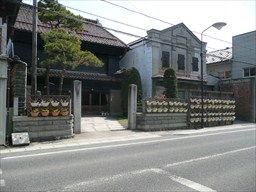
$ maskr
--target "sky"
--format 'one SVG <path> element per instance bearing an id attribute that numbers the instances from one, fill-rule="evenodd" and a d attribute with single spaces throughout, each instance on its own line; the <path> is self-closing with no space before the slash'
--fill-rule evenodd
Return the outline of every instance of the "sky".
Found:
<path id="1" fill-rule="evenodd" d="M 135 1 L 125 0 L 120 1 L 116 0 L 58 0 L 58 2 L 65 6 L 70 7 L 70 11 L 77 15 L 94 20 L 98 19 L 103 26 L 112 29 L 131 34 L 129 35 L 115 32 L 110 30 L 111 33 L 127 44 L 138 39 L 147 36 L 147 30 L 153 29 L 162 30 L 183 22 L 200 40 L 202 31 L 206 30 L 203 34 L 203 41 L 207 43 L 207 48 L 208 52 L 223 49 L 227 47 L 232 47 L 232 37 L 238 35 L 256 30 L 256 0 L 216 0 L 212 1 L 204 0 L 192 1 L 178 0 L 149 0 L 139 0 Z M 224 22 L 228 24 L 220 30 L 210 26 L 217 22 Z M 33 4 L 33 0 L 22 0 L 23 3 Z M 125 9 L 118 6 L 120 6 L 127 8 Z M 124 23 L 125 24 L 116 23 L 118 22 Z M 135 26 L 133 27 L 127 25 L 129 25 Z M 137 13 L 142 13 L 142 15 Z"/>

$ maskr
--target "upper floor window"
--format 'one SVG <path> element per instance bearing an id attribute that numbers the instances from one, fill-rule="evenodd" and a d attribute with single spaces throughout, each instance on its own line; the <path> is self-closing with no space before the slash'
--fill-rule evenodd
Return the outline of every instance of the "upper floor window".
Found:
<path id="1" fill-rule="evenodd" d="M 185 70 L 185 56 L 181 54 L 178 54 L 178 62 L 177 60 L 178 66 L 178 70 Z"/>
<path id="2" fill-rule="evenodd" d="M 221 79 L 227 79 L 231 78 L 231 71 L 221 71 L 223 72 L 218 72 L 218 77 Z"/>
<path id="3" fill-rule="evenodd" d="M 198 71 L 198 58 L 197 57 L 193 57 L 192 60 L 192 71 Z"/>
<path id="4" fill-rule="evenodd" d="M 256 76 L 256 67 L 251 67 L 253 68 L 245 68 L 244 71 L 244 77 Z"/>
<path id="5" fill-rule="evenodd" d="M 169 52 L 165 51 L 162 51 L 162 68 L 169 68 L 170 64 L 169 57 Z"/>

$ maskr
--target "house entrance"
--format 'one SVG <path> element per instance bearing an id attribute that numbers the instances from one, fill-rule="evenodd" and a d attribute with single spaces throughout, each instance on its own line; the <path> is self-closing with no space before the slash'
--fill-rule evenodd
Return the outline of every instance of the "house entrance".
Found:
<path id="1" fill-rule="evenodd" d="M 108 114 L 109 110 L 109 94 L 108 92 L 92 91 L 84 91 L 82 95 L 82 115 L 102 115 L 103 111 L 105 113 L 107 112 Z"/>

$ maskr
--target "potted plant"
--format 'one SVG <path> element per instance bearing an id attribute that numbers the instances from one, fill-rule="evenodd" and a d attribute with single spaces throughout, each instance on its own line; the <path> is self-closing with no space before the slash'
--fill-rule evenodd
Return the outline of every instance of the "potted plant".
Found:
<path id="1" fill-rule="evenodd" d="M 46 100 L 42 100 L 41 105 L 43 107 L 48 107 L 50 102 Z"/>
<path id="2" fill-rule="evenodd" d="M 37 107 L 39 104 L 39 102 L 37 101 L 33 101 L 29 103 L 31 104 L 30 105 L 33 107 Z"/>
<path id="3" fill-rule="evenodd" d="M 63 116 L 67 116 L 69 113 L 68 108 L 62 108 L 61 111 L 61 115 Z"/>
<path id="4" fill-rule="evenodd" d="M 35 109 L 32 109 L 30 113 L 32 117 L 37 117 L 39 114 L 39 109 L 37 108 L 33 108 Z"/>
<path id="5" fill-rule="evenodd" d="M 53 109 L 51 113 L 53 117 L 54 116 L 58 116 L 60 112 L 61 111 L 57 108 L 55 109 Z"/>
<path id="6" fill-rule="evenodd" d="M 152 108 L 151 107 L 147 107 L 147 111 L 148 113 L 152 112 Z"/>
<path id="7" fill-rule="evenodd" d="M 69 103 L 70 102 L 64 100 L 62 101 L 61 102 L 62 107 L 67 107 Z"/>
<path id="8" fill-rule="evenodd" d="M 51 101 L 51 105 L 54 107 L 56 107 L 60 104 L 59 103 L 58 101 L 53 101 L 55 100 Z"/>
<path id="9" fill-rule="evenodd" d="M 48 116 L 49 114 L 49 109 L 46 108 L 41 110 L 41 115 L 44 116 Z"/>
<path id="10" fill-rule="evenodd" d="M 163 110 L 163 112 L 168 112 L 168 108 L 166 107 L 164 107 Z"/>

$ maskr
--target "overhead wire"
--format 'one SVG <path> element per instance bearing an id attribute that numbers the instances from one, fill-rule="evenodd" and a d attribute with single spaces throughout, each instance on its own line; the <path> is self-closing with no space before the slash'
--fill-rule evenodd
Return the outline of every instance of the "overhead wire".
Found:
<path id="1" fill-rule="evenodd" d="M 114 3 L 109 1 L 103 0 L 101 0 L 101 1 L 112 5 L 126 10 L 134 13 L 142 15 L 151 19 L 152 19 L 168 24 L 173 26 L 174 24 L 171 23 L 157 18 L 155 17 L 150 16 L 138 11 L 135 11 L 120 5 Z M 232 44 L 232 42 L 226 41 L 222 39 L 221 39 L 211 36 L 204 34 L 205 37 L 208 37 L 213 39 L 216 40 L 229 44 L 233 45 Z M 247 47 L 245 47 L 241 45 L 239 45 L 239 47 L 244 48 L 246 48 L 251 50 L 253 50 Z M 196 31 L 192 31 L 193 33 L 197 33 L 197 34 L 201 35 L 201 33 Z M 209 48 L 214 50 L 218 50 L 213 48 L 207 46 Z"/>
<path id="2" fill-rule="evenodd" d="M 97 26 L 98 27 L 102 27 L 104 29 L 112 31 L 126 35 L 127 35 L 138 38 L 143 39 L 145 39 L 158 42 L 161 43 L 170 45 L 179 48 L 183 48 L 184 50 L 184 47 L 180 47 L 171 43 L 163 42 L 165 41 L 160 41 L 152 39 L 149 39 L 146 37 L 141 36 L 126 32 L 110 28 L 106 27 L 100 26 L 97 24 L 84 20 L 79 19 L 74 17 L 65 15 L 60 13 L 39 7 L 34 7 L 36 6 L 26 4 L 21 2 L 22 5 L 34 8 L 41 9 L 48 12 L 71 19 L 81 22 L 86 23 Z M 61 5 L 70 9 L 74 9 L 74 10 L 83 12 L 83 11 L 63 5 Z M 127 25 L 127 24 L 120 22 L 119 22 L 120 24 Z M 130 26 L 133 27 L 138 28 L 135 26 Z M 104 0 L 103 0 L 101 1 L 108 2 Z M 146 30 L 144 29 L 140 28 L 142 29 L 140 30 Z M 189 49 L 187 48 L 186 48 L 187 50 Z M 225 59 L 225 57 L 222 58 Z M 107 17 L 106 19 L 108 19 Z"/>

